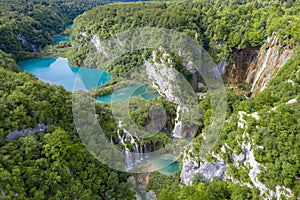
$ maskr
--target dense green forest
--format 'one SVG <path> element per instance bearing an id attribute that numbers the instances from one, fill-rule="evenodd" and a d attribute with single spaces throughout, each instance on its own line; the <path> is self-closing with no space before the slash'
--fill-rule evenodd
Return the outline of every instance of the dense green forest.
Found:
<path id="1" fill-rule="evenodd" d="M 75 131 L 72 116 L 72 109 L 71 94 L 60 86 L 51 86 L 38 80 L 28 73 L 22 72 L 17 73 L 0 68 L 1 86 L 1 119 L 0 132 L 1 136 L 0 143 L 1 147 L 0 172 L 0 191 L 5 198 L 34 199 L 133 199 L 133 193 L 130 188 L 130 184 L 126 183 L 127 179 L 127 175 L 110 169 L 94 158 L 85 148 L 81 143 Z M 50 125 L 49 129 L 45 132 L 30 135 L 26 137 L 22 137 L 17 140 L 10 140 L 6 137 L 8 133 L 27 128 L 34 128 L 40 123 Z"/>
<path id="2" fill-rule="evenodd" d="M 150 181 L 147 188 L 149 190 L 153 190 L 157 192 L 158 196 L 157 195 L 158 200 L 164 200 L 168 199 L 173 200 L 209 200 L 214 200 L 231 199 L 242 200 L 259 199 L 259 191 L 254 189 L 252 190 L 246 186 L 242 186 L 231 182 L 219 181 L 207 182 L 205 183 L 200 180 L 194 180 L 193 185 L 191 186 L 184 186 L 180 189 L 179 173 L 171 177 L 167 177 L 163 175 L 156 172 L 156 173 L 151 174 Z"/>
<path id="3" fill-rule="evenodd" d="M 232 61 L 233 50 L 241 50 L 249 48 L 259 48 L 266 43 L 267 38 L 275 34 L 279 38 L 278 43 L 283 46 L 296 47 L 300 40 L 299 30 L 300 22 L 298 14 L 300 10 L 300 2 L 288 1 L 247 1 L 243 2 L 227 1 L 195 1 L 191 2 L 160 2 L 127 4 L 119 3 L 98 7 L 89 12 L 82 15 L 75 20 L 72 36 L 74 46 L 69 55 L 71 61 L 81 66 L 93 48 L 89 43 L 96 33 L 100 40 L 104 40 L 120 32 L 140 27 L 152 27 L 171 28 L 184 33 L 195 39 L 209 51 L 215 61 L 227 60 Z M 276 185 L 282 185 L 292 189 L 295 195 L 299 196 L 299 161 L 300 155 L 296 152 L 299 148 L 299 135 L 298 104 L 284 104 L 294 98 L 298 98 L 299 91 L 298 84 L 299 49 L 293 57 L 269 84 L 266 90 L 255 98 L 244 101 L 242 97 L 228 94 L 227 120 L 231 123 L 226 124 L 215 148 L 216 152 L 225 143 L 234 148 L 234 151 L 221 155 L 230 165 L 230 174 L 235 178 L 243 182 L 250 182 L 248 177 L 249 169 L 245 167 L 237 170 L 231 162 L 231 153 L 239 154 L 243 149 L 238 145 L 241 141 L 244 130 L 238 127 L 238 111 L 244 111 L 248 113 L 258 112 L 261 118 L 258 122 L 246 116 L 248 124 L 247 132 L 251 133 L 249 140 L 253 140 L 255 145 L 264 147 L 264 149 L 255 149 L 255 158 L 266 167 L 258 178 L 269 188 L 274 190 Z M 237 192 L 229 188 L 236 188 L 229 183 L 215 183 L 203 185 L 187 186 L 178 192 L 178 181 L 170 188 L 170 181 L 155 188 L 148 187 L 157 191 L 159 199 L 218 199 L 260 199 L 257 189 L 237 188 Z M 110 72 L 120 76 L 136 64 L 140 64 L 147 58 L 147 53 L 132 54 L 131 58 L 106 68 Z M 199 103 L 205 112 L 200 123 L 203 133 L 210 124 L 210 114 L 209 97 Z M 206 191 L 212 188 L 217 189 L 219 186 L 224 193 L 217 197 L 210 191 Z M 192 149 L 199 150 L 200 143 L 194 142 Z M 277 111 L 268 111 L 278 105 Z M 153 184 L 160 181 L 154 179 Z M 84 66 L 90 66 L 85 61 Z M 190 191 L 186 195 L 185 190 Z"/>
<path id="4" fill-rule="evenodd" d="M 21 70 L 19 68 L 16 63 L 16 62 L 12 57 L 12 56 L 0 50 L 0 61 L 1 59 L 0 67 L 5 69 L 17 72 Z"/>
<path id="5" fill-rule="evenodd" d="M 100 4 L 108 3 L 109 1 L 92 1 L 0 1 L 0 77 L 1 81 L 0 88 L 1 98 L 0 149 L 1 153 L 0 166 L 0 188 L 1 198 L 8 199 L 133 199 L 134 192 L 127 180 L 128 175 L 108 168 L 93 157 L 80 142 L 73 124 L 71 94 L 60 86 L 51 86 L 38 80 L 33 76 L 21 71 L 15 62 L 36 55 L 31 53 L 38 50 L 53 42 L 52 35 L 62 33 L 67 25 L 78 15 Z M 17 131 L 32 130 L 42 123 L 49 128 L 39 133 L 20 138 L 16 140 L 11 140 L 7 137 L 9 133 L 16 135 Z M 22 37 L 27 40 L 21 43 Z"/>
<path id="6" fill-rule="evenodd" d="M 254 144 L 260 146 L 264 149 L 258 148 L 254 152 L 256 160 L 268 167 L 262 171 L 263 175 L 259 179 L 272 189 L 277 185 L 283 185 L 293 190 L 298 197 L 300 196 L 300 187 L 298 177 L 300 177 L 300 155 L 298 150 L 300 142 L 299 104 L 300 82 L 299 76 L 300 52 L 298 48 L 292 59 L 285 65 L 271 81 L 266 89 L 255 98 L 253 99 L 241 102 L 232 116 L 232 120 L 229 124 L 225 126 L 219 140 L 220 144 L 226 143 L 233 147 L 238 147 L 233 149 L 237 155 L 242 151 L 237 144 L 241 140 L 244 130 L 237 126 L 239 118 L 238 111 L 244 111 L 248 113 L 252 113 L 257 112 L 260 117 L 259 121 L 249 117 L 244 117 L 247 121 L 247 126 L 246 130 L 250 135 L 249 141 L 253 140 Z M 231 165 L 232 174 L 239 179 L 243 179 L 243 177 L 246 169 L 238 170 Z M 224 154 L 224 158 L 230 163 L 229 154 Z M 294 98 L 297 103 L 287 103 Z"/>
<path id="7" fill-rule="evenodd" d="M 17 60 L 22 60 L 28 57 L 34 56 L 29 52 L 39 52 L 44 47 L 52 43 L 53 42 L 52 35 L 62 33 L 68 24 L 72 23 L 73 19 L 84 12 L 93 8 L 96 6 L 112 2 L 111 0 L 78 0 L 74 1 L 56 0 L 51 1 L 41 0 L 28 1 L 26 0 L 12 1 L 0 0 L 0 50 L 10 54 Z"/>
<path id="8" fill-rule="evenodd" d="M 97 34 L 100 40 L 106 39 L 118 33 L 135 28 L 144 27 L 157 27 L 176 30 L 184 33 L 197 40 L 204 48 L 210 52 L 217 62 L 223 59 L 230 60 L 234 49 L 244 49 L 247 47 L 259 47 L 264 44 L 268 36 L 271 36 L 275 31 L 280 38 L 279 43 L 284 44 L 295 45 L 300 39 L 299 31 L 300 23 L 298 15 L 300 7 L 299 2 L 280 2 L 250 1 L 245 3 L 232 1 L 224 2 L 201 0 L 202 1 L 182 2 L 176 2 L 128 3 L 119 3 L 98 7 L 76 19 L 73 29 L 72 38 L 74 45 L 69 57 L 74 64 L 81 65 L 88 53 L 92 48 L 89 44 L 94 34 Z M 81 36 L 83 32 L 87 35 L 85 37 Z"/>
<path id="9" fill-rule="evenodd" d="M 227 113 L 230 120 L 223 128 L 222 132 L 215 147 L 214 152 L 221 152 L 221 156 L 229 165 L 229 172 L 235 179 L 245 183 L 251 183 L 248 176 L 249 168 L 244 166 L 237 169 L 231 159 L 232 153 L 238 155 L 243 151 L 238 143 L 250 141 L 253 141 L 253 145 L 262 146 L 265 148 L 256 148 L 254 154 L 257 161 L 265 166 L 259 176 L 259 180 L 270 188 L 275 189 L 276 185 L 282 185 L 292 189 L 295 196 L 290 199 L 297 199 L 300 195 L 300 186 L 299 179 L 300 175 L 299 148 L 300 141 L 299 110 L 300 77 L 299 70 L 300 62 L 300 48 L 292 59 L 278 72 L 277 76 L 273 78 L 266 89 L 255 98 L 246 100 L 242 96 L 228 92 L 228 104 Z M 201 177 L 196 176 L 192 186 L 185 186 L 179 189 L 180 183 L 179 173 L 174 177 L 166 177 L 158 173 L 151 175 L 150 182 L 147 189 L 156 191 L 159 200 L 168 199 L 241 199 L 264 199 L 256 188 L 249 189 L 248 187 L 237 185 L 231 182 L 221 182 L 217 180 L 210 183 L 201 181 Z M 204 117 L 201 121 L 205 129 L 210 123 L 210 97 L 200 102 L 201 107 L 205 110 Z M 248 113 L 252 113 L 257 112 L 261 119 L 256 120 L 252 117 L 243 116 L 247 123 L 246 130 L 238 126 L 240 118 L 239 111 L 244 111 Z M 195 152 L 199 152 L 200 144 L 196 138 L 193 143 L 191 149 Z M 220 149 L 224 143 L 232 147 L 232 151 L 222 152 Z M 245 131 L 249 134 L 249 138 L 243 139 Z M 298 101 L 295 103 L 287 103 L 294 99 Z M 208 156 L 208 160 L 214 160 L 212 156 Z M 285 199 L 283 196 L 279 199 Z"/>
<path id="10" fill-rule="evenodd" d="M 50 48 L 53 42 L 52 35 L 63 33 L 67 24 L 74 23 L 71 33 L 72 42 L 65 53 L 73 64 L 90 67 L 87 58 L 94 49 L 90 43 L 95 33 L 102 41 L 118 33 L 140 27 L 157 27 L 175 30 L 187 34 L 205 48 L 216 62 L 223 60 L 233 61 L 233 51 L 251 48 L 260 48 L 270 36 L 275 35 L 279 38 L 278 43 L 282 46 L 290 46 L 296 52 L 269 83 L 266 89 L 256 97 L 248 99 L 243 95 L 227 90 L 226 121 L 221 134 L 214 148 L 214 152 L 220 152 L 221 147 L 226 144 L 232 147 L 231 151 L 221 153 L 221 157 L 228 163 L 230 175 L 240 182 L 214 180 L 210 182 L 203 182 L 200 176 L 196 176 L 191 186 L 183 185 L 180 181 L 179 172 L 172 176 L 166 176 L 156 172 L 150 174 L 149 182 L 146 189 L 154 191 L 158 200 L 181 199 L 203 199 L 207 200 L 228 199 L 263 199 L 258 189 L 241 183 L 251 183 L 248 176 L 249 168 L 243 166 L 237 169 L 231 159 L 232 153 L 238 154 L 243 151 L 239 143 L 252 141 L 253 145 L 264 146 L 254 150 L 255 159 L 265 166 L 259 176 L 259 180 L 272 190 L 278 185 L 290 188 L 295 196 L 290 199 L 300 198 L 300 125 L 299 116 L 300 86 L 300 50 L 298 46 L 300 41 L 300 2 L 291 0 L 274 0 L 270 1 L 258 0 L 209 0 L 117 3 L 95 7 L 112 1 L 87 0 L 56 0 L 52 1 L 38 0 L 31 1 L 27 0 L 14 1 L 0 0 L 0 170 L 0 198 L 11 199 L 134 199 L 134 186 L 126 180 L 131 174 L 117 171 L 109 168 L 94 158 L 81 142 L 75 128 L 72 111 L 72 94 L 60 86 L 50 85 L 40 81 L 32 75 L 21 71 L 15 62 L 31 57 L 39 56 L 38 52 L 45 47 Z M 152 104 L 161 105 L 167 112 L 167 131 L 173 130 L 176 106 L 160 96 L 151 102 L 135 96 L 129 107 L 129 115 L 138 126 L 146 126 L 149 121 L 148 111 Z M 113 81 L 96 91 L 98 97 L 111 92 L 118 79 L 135 66 L 140 65 L 151 56 L 151 49 L 126 55 L 104 69 L 114 75 Z M 108 103 L 97 103 L 95 109 L 100 125 L 105 131 L 107 138 L 111 138 L 114 144 L 118 144 L 117 125 Z M 203 113 L 199 123 L 199 134 L 206 131 L 211 122 L 211 97 L 209 92 L 205 99 L 197 102 Z M 158 150 L 171 140 L 170 135 L 160 132 L 150 138 L 141 138 L 139 144 L 154 144 Z M 170 53 L 175 68 L 192 83 L 192 75 L 184 67 L 179 57 Z M 259 114 L 260 119 L 256 120 L 249 116 L 243 116 L 247 124 L 246 128 L 249 138 L 244 139 L 245 129 L 238 126 L 240 119 L 240 111 Z M 11 140 L 7 135 L 34 129 L 43 123 L 47 129 Z M 195 152 L 200 152 L 202 137 L 198 136 L 193 142 L 190 148 Z M 128 141 L 125 146 L 132 149 L 133 145 Z M 209 154 L 206 159 L 213 161 L 213 157 Z"/>

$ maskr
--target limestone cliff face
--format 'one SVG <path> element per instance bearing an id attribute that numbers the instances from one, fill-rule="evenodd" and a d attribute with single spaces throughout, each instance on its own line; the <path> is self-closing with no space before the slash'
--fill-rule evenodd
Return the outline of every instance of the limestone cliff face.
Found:
<path id="1" fill-rule="evenodd" d="M 233 49 L 233 63 L 226 70 L 224 77 L 228 83 L 233 84 L 246 83 L 252 85 L 252 96 L 256 95 L 264 89 L 269 81 L 276 73 L 291 57 L 293 53 L 293 49 L 288 46 L 283 46 L 278 43 L 278 39 L 276 35 L 272 35 L 274 36 L 268 38 L 266 44 L 259 48 L 250 47 L 242 50 Z"/>
<path id="2" fill-rule="evenodd" d="M 228 167 L 226 163 L 224 161 L 210 162 L 205 161 L 197 162 L 196 162 L 191 159 L 186 159 L 182 167 L 181 175 L 180 175 L 182 182 L 183 183 L 187 185 L 191 185 L 196 175 L 200 175 L 201 179 L 204 181 L 212 181 L 216 178 L 220 180 L 224 180 L 226 176 L 225 172 Z"/>
<path id="3" fill-rule="evenodd" d="M 251 141 L 249 133 L 247 132 L 248 128 L 248 124 L 246 120 L 245 121 L 245 116 L 253 118 L 256 120 L 260 120 L 260 116 L 256 113 L 249 114 L 243 111 L 238 111 L 238 128 L 243 129 L 242 142 L 237 144 L 242 148 L 242 152 L 237 155 L 233 153 L 234 151 L 232 147 L 225 143 L 220 150 L 220 152 L 211 152 L 212 157 L 214 157 L 217 161 L 209 161 L 204 158 L 200 158 L 195 151 L 191 148 L 186 151 L 184 155 L 182 171 L 180 176 L 183 184 L 191 185 L 196 175 L 200 176 L 203 181 L 212 181 L 215 179 L 223 180 L 227 180 L 247 186 L 250 188 L 256 187 L 260 192 L 260 196 L 264 197 L 265 200 L 274 199 L 280 200 L 284 195 L 287 199 L 293 196 L 292 190 L 283 186 L 276 185 L 275 190 L 267 187 L 264 183 L 260 181 L 258 177 L 262 170 L 261 169 L 267 167 L 257 161 L 254 154 L 254 150 L 257 148 L 264 148 L 263 146 L 259 146 L 252 144 L 255 142 Z M 236 169 L 240 170 L 244 170 L 248 171 L 248 176 L 251 182 L 243 182 L 234 178 L 233 177 L 228 169 L 228 164 L 219 156 L 226 153 L 230 155 L 230 159 L 228 160 Z M 286 103 L 296 103 L 296 100 L 291 100 Z"/>
<path id="4" fill-rule="evenodd" d="M 228 84 L 233 84 L 246 83 L 251 84 L 254 78 L 253 69 L 255 69 L 258 61 L 258 56 L 259 48 L 249 48 L 251 47 L 242 50 L 234 49 L 232 54 L 233 58 L 233 63 L 231 64 L 226 68 L 225 67 L 225 72 L 224 77 Z"/>
<path id="5" fill-rule="evenodd" d="M 22 44 L 27 46 L 30 50 L 30 51 L 35 52 L 39 52 L 41 51 L 41 47 L 35 47 L 37 46 L 31 43 L 26 40 L 25 36 L 24 36 L 20 34 L 19 35 L 18 33 L 17 38 Z"/>
<path id="6" fill-rule="evenodd" d="M 170 129 L 170 122 L 174 123 L 174 127 L 172 131 L 173 136 L 179 138 L 183 138 L 188 135 L 194 137 L 198 130 L 198 126 L 193 125 L 188 125 L 184 123 L 182 119 L 184 115 L 188 113 L 191 108 L 191 105 L 188 105 L 189 99 L 193 98 L 192 92 L 194 92 L 193 88 L 188 86 L 190 85 L 185 79 L 173 66 L 171 57 L 169 54 L 165 53 L 163 49 L 159 49 L 160 53 L 164 52 L 161 57 L 157 56 L 157 51 L 152 51 L 152 56 L 149 60 L 145 60 L 144 63 L 143 70 L 139 71 L 141 79 L 146 79 L 147 83 L 157 90 L 158 93 L 169 101 L 177 105 L 177 110 L 176 115 L 174 121 L 173 116 L 168 115 L 167 120 L 167 128 Z M 89 42 L 95 47 L 97 51 L 107 55 L 105 48 L 102 43 L 102 42 L 95 33 Z M 127 74 L 130 78 L 130 73 L 136 73 L 134 68 Z M 197 103 L 197 99 L 193 99 L 195 103 Z M 197 97 L 195 93 L 193 97 Z"/>
<path id="7" fill-rule="evenodd" d="M 159 94 L 167 99 L 171 102 L 177 105 L 176 117 L 174 124 L 174 128 L 172 131 L 172 135 L 177 138 L 183 138 L 187 136 L 195 136 L 198 130 L 198 126 L 191 124 L 186 124 L 183 119 L 185 114 L 186 115 L 192 110 L 198 101 L 193 97 L 193 90 L 191 86 L 189 88 L 189 84 L 184 78 L 172 65 L 172 60 L 168 54 L 164 53 L 160 59 L 156 58 L 156 51 L 153 51 L 152 56 L 152 60 L 144 61 L 145 69 L 148 79 L 150 85 L 157 90 Z M 195 105 L 188 103 L 189 99 L 195 101 Z M 194 96 L 196 97 L 196 93 Z"/>
<path id="8" fill-rule="evenodd" d="M 287 46 L 282 46 L 278 44 L 278 38 L 275 36 L 272 37 L 268 38 L 266 45 L 265 45 L 260 49 L 258 57 L 258 61 L 255 67 L 255 68 L 249 73 L 254 75 L 253 78 L 252 87 L 251 91 L 253 96 L 257 95 L 260 92 L 264 89 L 269 81 L 277 72 L 291 57 L 294 51 L 290 48 Z"/>

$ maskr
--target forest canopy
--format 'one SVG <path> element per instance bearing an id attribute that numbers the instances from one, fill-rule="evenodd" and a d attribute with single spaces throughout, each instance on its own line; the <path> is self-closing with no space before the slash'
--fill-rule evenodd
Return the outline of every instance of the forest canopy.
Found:
<path id="1" fill-rule="evenodd" d="M 208 51 L 216 62 L 223 60 L 232 61 L 232 51 L 250 48 L 260 48 L 271 35 L 276 34 L 280 45 L 294 47 L 295 53 L 290 61 L 285 64 L 268 84 L 265 90 L 255 98 L 246 99 L 243 95 L 227 91 L 226 122 L 214 150 L 218 152 L 225 143 L 233 149 L 220 155 L 228 163 L 230 175 L 241 182 L 252 184 L 248 177 L 249 168 L 245 167 L 237 169 L 232 162 L 232 153 L 238 154 L 243 151 L 239 145 L 242 141 L 245 130 L 238 127 L 240 111 L 259 114 L 261 120 L 255 120 L 250 117 L 245 117 L 249 139 L 257 146 L 264 147 L 253 150 L 256 160 L 265 166 L 258 178 L 263 183 L 269 188 L 274 189 L 277 185 L 284 186 L 291 189 L 296 198 L 300 196 L 300 157 L 299 150 L 300 138 L 299 103 L 287 103 L 300 101 L 300 49 L 295 49 L 300 41 L 300 2 L 291 0 L 224 0 L 167 1 L 157 2 L 118 3 L 97 7 L 112 1 L 88 0 L 56 0 L 52 1 L 40 0 L 28 1 L 0 0 L 0 159 L 0 194 L 5 198 L 37 199 L 134 199 L 133 185 L 127 181 L 130 174 L 110 169 L 95 159 L 80 141 L 74 125 L 72 113 L 72 94 L 60 86 L 52 85 L 42 82 L 32 75 L 25 72 L 21 72 L 16 62 L 33 56 L 44 47 L 53 43 L 52 35 L 63 33 L 67 24 L 74 23 L 71 33 L 71 50 L 67 53 L 72 63 L 81 66 L 92 49 L 91 41 L 95 34 L 102 40 L 124 31 L 146 26 L 173 29 L 184 33 L 193 38 Z M 225 181 L 216 180 L 211 183 L 202 181 L 200 176 L 196 176 L 192 186 L 183 186 L 180 182 L 179 174 L 169 177 L 153 172 L 146 190 L 154 190 L 159 199 L 260 199 L 259 192 L 256 188 Z M 116 76 L 120 76 L 149 57 L 149 52 L 135 51 L 131 56 L 126 55 L 107 69 Z M 118 144 L 117 125 L 108 105 L 98 103 L 95 108 L 97 116 L 103 120 L 99 122 L 113 143 Z M 130 115 L 137 124 L 142 126 L 148 123 L 149 117 L 147 112 L 151 104 L 136 97 L 130 106 Z M 199 123 L 200 131 L 205 132 L 210 124 L 211 111 L 210 100 L 211 96 L 207 94 L 206 98 L 198 102 L 204 113 Z M 174 124 L 176 109 L 174 105 L 160 97 L 152 101 L 163 105 L 170 117 L 169 122 Z M 139 141 L 143 144 L 150 143 L 161 147 L 171 139 L 161 132 L 152 138 Z M 41 123 L 47 128 L 34 134 L 31 132 L 24 137 L 9 138 L 8 135 L 22 131 L 36 129 Z M 187 79 L 192 80 L 192 76 L 184 68 L 178 56 L 172 55 L 173 64 Z M 197 142 L 203 139 L 198 136 L 191 149 L 198 152 L 201 146 Z M 106 90 L 97 92 L 102 95 L 113 90 L 107 86 Z M 134 148 L 128 140 L 124 147 Z M 136 106 L 140 102 L 145 103 L 143 108 Z M 172 130 L 172 124 L 166 128 Z"/>

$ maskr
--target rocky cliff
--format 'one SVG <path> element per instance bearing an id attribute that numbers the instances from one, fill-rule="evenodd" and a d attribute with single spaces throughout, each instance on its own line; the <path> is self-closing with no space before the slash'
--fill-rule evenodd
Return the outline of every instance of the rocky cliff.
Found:
<path id="1" fill-rule="evenodd" d="M 263 164 L 259 163 L 255 157 L 254 151 L 258 148 L 265 148 L 262 146 L 257 146 L 250 137 L 247 126 L 248 122 L 246 118 L 259 121 L 260 117 L 258 113 L 249 114 L 241 110 L 238 114 L 237 128 L 243 132 L 237 147 L 241 149 L 241 153 L 235 153 L 234 147 L 225 143 L 219 152 L 211 152 L 212 159 L 200 158 L 193 148 L 189 147 L 184 154 L 181 176 L 181 182 L 188 185 L 192 184 L 194 177 L 199 176 L 204 181 L 211 181 L 215 179 L 228 180 L 245 185 L 251 188 L 255 187 L 260 191 L 260 195 L 267 199 L 275 198 L 280 200 L 283 196 L 287 198 L 294 196 L 291 190 L 282 185 L 278 185 L 274 188 L 269 187 L 258 178 L 262 173 L 262 169 L 267 168 Z M 266 44 L 259 49 L 253 48 L 240 51 L 236 51 L 234 56 L 236 64 L 234 69 L 228 69 L 225 73 L 229 81 L 236 84 L 242 82 L 252 84 L 252 95 L 254 96 L 265 88 L 268 82 L 277 72 L 291 57 L 293 53 L 293 49 L 287 46 L 281 46 L 278 42 L 278 38 L 274 35 L 268 39 Z M 178 75 L 172 66 L 172 61 L 166 53 L 160 58 L 156 58 L 155 50 L 152 54 L 152 59 L 144 61 L 145 70 L 149 81 L 149 85 L 156 89 L 161 95 L 178 106 L 176 116 L 173 132 L 173 136 L 181 138 L 187 135 L 194 136 L 194 130 L 190 131 L 185 130 L 183 115 L 193 110 L 187 106 L 181 94 L 183 86 L 178 87 Z M 244 171 L 244 180 L 237 179 L 230 171 L 231 168 Z M 98 51 L 102 51 L 101 43 L 97 37 L 93 37 L 92 42 L 96 47 Z M 224 154 L 230 157 L 225 160 Z"/>
<path id="2" fill-rule="evenodd" d="M 228 83 L 233 84 L 246 83 L 252 85 L 251 96 L 255 96 L 264 89 L 269 81 L 276 73 L 291 57 L 294 51 L 291 47 L 282 45 L 278 43 L 278 36 L 274 35 L 268 38 L 266 43 L 261 48 L 251 47 L 241 50 L 233 49 L 233 61 L 230 65 L 226 70 L 224 77 Z"/>
<path id="3" fill-rule="evenodd" d="M 152 51 L 152 60 L 146 61 L 144 63 L 148 81 L 151 86 L 157 90 L 159 94 L 167 99 L 171 102 L 177 105 L 177 108 L 175 121 L 174 128 L 172 132 L 173 136 L 177 138 L 185 138 L 186 136 L 190 136 L 194 137 L 198 130 L 198 126 L 194 122 L 188 123 L 184 120 L 185 116 L 189 114 L 191 109 L 197 109 L 197 98 L 192 87 L 178 71 L 174 68 L 172 64 L 172 60 L 169 54 L 164 53 L 161 58 L 156 58 L 156 51 Z M 168 62 L 163 62 L 166 60 Z"/>
<path id="4" fill-rule="evenodd" d="M 232 147 L 225 143 L 219 153 L 212 152 L 211 154 L 215 161 L 209 161 L 204 158 L 199 158 L 192 148 L 188 149 L 184 155 L 182 171 L 180 176 L 183 184 L 191 185 L 195 176 L 200 177 L 202 181 L 212 181 L 216 179 L 221 180 L 227 180 L 247 186 L 250 188 L 256 187 L 260 192 L 260 196 L 266 199 L 271 199 L 275 198 L 279 200 L 283 197 L 288 198 L 293 197 L 292 191 L 284 186 L 276 185 L 275 190 L 268 187 L 262 182 L 258 178 L 262 171 L 261 169 L 266 167 L 257 161 L 254 154 L 254 150 L 257 148 L 263 148 L 265 147 L 255 145 L 248 132 L 248 123 L 245 117 L 249 117 L 256 120 L 260 120 L 258 113 L 247 114 L 246 112 L 240 111 L 238 114 L 238 128 L 243 129 L 242 141 L 239 145 L 243 151 L 240 154 L 236 155 Z M 242 177 L 248 181 L 236 180 L 229 169 L 230 164 L 234 169 L 247 171 L 247 177 Z M 226 163 L 222 156 L 226 154 L 231 156 Z"/>
<path id="5" fill-rule="evenodd" d="M 286 102 L 278 102 L 278 106 L 272 108 L 251 113 L 247 113 L 242 109 L 228 119 L 227 123 L 233 122 L 236 127 L 234 132 L 235 136 L 226 142 L 223 142 L 218 149 L 211 152 L 209 157 L 204 158 L 199 156 L 200 155 L 197 151 L 199 144 L 193 144 L 185 150 L 181 174 L 181 182 L 187 185 L 191 185 L 195 177 L 200 178 L 204 181 L 212 181 L 216 179 L 223 180 L 227 180 L 244 185 L 250 188 L 254 188 L 258 189 L 262 199 L 287 199 L 294 196 L 293 191 L 282 184 L 275 183 L 272 187 L 264 178 L 264 174 L 270 170 L 268 163 L 260 163 L 256 152 L 267 150 L 265 146 L 259 146 L 257 141 L 256 132 L 261 129 L 263 125 L 260 121 L 270 120 L 271 114 L 266 116 L 265 113 L 271 113 L 276 111 L 277 107 L 284 107 L 298 102 L 297 98 L 293 98 Z M 293 55 L 294 49 L 288 46 L 283 46 L 279 44 L 276 35 L 272 35 L 260 49 L 253 48 L 240 51 L 236 51 L 234 56 L 236 64 L 224 73 L 229 83 L 237 84 L 242 82 L 252 84 L 252 98 L 269 86 L 267 84 L 271 78 L 276 76 L 278 71 Z M 287 75 L 287 80 L 283 83 L 278 81 L 278 84 L 283 85 L 287 83 L 292 87 L 296 87 L 296 81 Z M 299 73 L 299 69 L 295 69 L 289 73 L 294 74 Z M 261 126 L 255 125 L 253 131 L 253 123 Z M 290 65 L 285 65 L 285 70 Z M 236 140 L 232 144 L 231 140 Z M 251 123 L 252 129 L 249 128 Z"/>
<path id="6" fill-rule="evenodd" d="M 269 81 L 276 73 L 291 57 L 294 51 L 293 49 L 288 46 L 283 46 L 279 44 L 278 43 L 278 38 L 275 34 L 273 37 L 269 37 L 266 44 L 261 48 L 258 54 L 258 57 L 257 62 L 254 69 L 251 70 L 248 77 L 247 78 L 252 81 L 252 87 L 251 91 L 253 96 L 257 95 L 260 92 L 264 89 Z"/>
<path id="7" fill-rule="evenodd" d="M 24 45 L 32 52 L 40 52 L 42 48 L 41 47 L 37 47 L 37 46 L 33 44 L 26 40 L 28 39 L 24 38 L 26 37 L 20 34 L 18 34 L 17 37 L 18 40 Z"/>

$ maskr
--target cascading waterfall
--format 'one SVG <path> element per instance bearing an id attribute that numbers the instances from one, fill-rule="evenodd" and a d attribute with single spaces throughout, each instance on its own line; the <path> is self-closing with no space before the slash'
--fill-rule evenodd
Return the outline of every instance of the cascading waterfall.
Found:
<path id="1" fill-rule="evenodd" d="M 121 128 L 122 126 L 122 121 L 118 121 L 118 126 L 116 127 Z"/>
<path id="2" fill-rule="evenodd" d="M 130 150 L 123 144 L 125 144 L 124 141 L 124 135 L 120 136 L 119 129 L 117 132 L 118 134 L 119 144 L 124 145 L 125 153 L 125 168 L 127 171 L 131 169 L 132 169 L 133 165 L 133 161 L 132 156 Z"/>
<path id="3" fill-rule="evenodd" d="M 257 75 L 256 75 L 252 85 L 251 92 L 254 90 L 255 86 L 261 75 L 267 66 L 268 60 L 271 52 L 271 48 L 269 48 L 266 55 L 263 63 L 262 66 L 261 66 L 259 71 Z"/>
<path id="4" fill-rule="evenodd" d="M 123 128 L 123 133 L 124 131 L 125 135 L 120 135 L 119 129 L 117 131 L 119 143 L 120 145 L 124 145 L 125 153 L 125 168 L 127 171 L 133 168 L 133 164 L 141 162 L 144 158 L 143 157 L 142 151 L 143 153 L 142 145 L 139 146 L 135 139 L 130 133 L 130 132 Z M 125 141 L 129 141 L 127 140 L 130 139 L 130 143 L 132 144 L 133 150 L 134 155 L 132 157 L 132 153 L 129 149 L 125 144 Z M 138 141 L 140 141 L 140 139 L 135 132 L 135 136 Z M 118 129 L 119 127 L 120 128 L 122 123 L 120 120 L 119 122 Z M 146 145 L 144 145 L 145 149 L 146 152 Z"/>
<path id="5" fill-rule="evenodd" d="M 140 160 L 143 160 L 143 156 L 142 145 L 140 145 Z"/>
<path id="6" fill-rule="evenodd" d="M 139 149 L 137 143 L 134 143 L 134 154 L 135 162 L 140 162 L 139 153 Z"/>
<path id="7" fill-rule="evenodd" d="M 176 116 L 175 120 L 175 124 L 174 128 L 172 132 L 173 137 L 178 138 L 182 138 L 182 121 L 179 121 L 180 114 L 180 110 L 181 110 L 180 106 L 181 105 L 177 106 Z"/>
<path id="8" fill-rule="evenodd" d="M 144 148 L 145 158 L 148 158 L 147 151 L 147 146 L 148 145 L 144 144 Z"/>
<path id="9" fill-rule="evenodd" d="M 118 129 L 117 133 L 118 133 L 119 144 L 124 144 L 124 135 L 121 136 L 123 137 L 120 136 L 119 131 Z"/>
<path id="10" fill-rule="evenodd" d="M 133 165 L 133 161 L 132 156 L 130 151 L 126 146 L 125 148 L 125 168 L 127 171 L 131 169 L 132 169 Z"/>
<path id="11" fill-rule="evenodd" d="M 124 128 L 123 129 L 124 134 L 125 133 L 127 137 L 125 138 L 130 137 L 131 141 L 131 144 L 134 144 L 135 142 L 135 141 L 132 135 Z"/>
<path id="12" fill-rule="evenodd" d="M 127 131 L 124 127 L 123 130 L 126 134 L 127 138 L 129 135 L 130 139 L 130 143 L 133 145 L 134 153 L 134 162 L 140 162 L 139 155 L 139 149 L 137 144 L 134 138 L 129 132 L 130 131 Z"/>
<path id="13" fill-rule="evenodd" d="M 137 151 L 139 151 L 139 161 L 142 161 L 143 160 L 143 156 L 142 145 L 140 145 L 138 150 L 138 145 L 137 147 Z M 138 136 L 137 135 L 135 131 L 135 136 L 137 139 L 139 143 L 140 141 L 140 137 Z"/>

